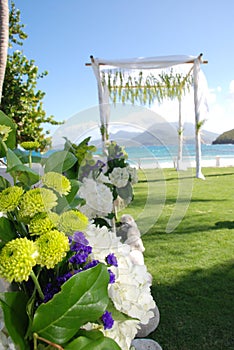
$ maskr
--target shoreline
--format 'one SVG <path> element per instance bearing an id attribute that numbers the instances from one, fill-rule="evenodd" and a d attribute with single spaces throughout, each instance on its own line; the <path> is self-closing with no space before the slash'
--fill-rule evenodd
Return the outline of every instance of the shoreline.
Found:
<path id="1" fill-rule="evenodd" d="M 172 159 L 169 161 L 157 158 L 128 158 L 130 165 L 138 169 L 143 169 L 164 168 L 177 168 L 177 161 L 176 159 Z M 201 165 L 203 168 L 206 167 L 213 167 L 217 168 L 228 167 L 234 167 L 234 156 L 232 157 L 217 156 L 211 159 L 202 159 L 201 161 Z M 196 168 L 196 163 L 195 159 L 184 159 L 181 163 L 181 167 L 180 165 L 181 170 L 185 170 L 189 168 Z"/>

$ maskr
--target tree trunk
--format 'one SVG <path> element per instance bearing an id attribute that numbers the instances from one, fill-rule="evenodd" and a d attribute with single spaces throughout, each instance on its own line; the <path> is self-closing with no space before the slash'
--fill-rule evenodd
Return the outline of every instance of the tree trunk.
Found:
<path id="1" fill-rule="evenodd" d="M 3 85 L 4 79 L 7 60 L 8 47 L 9 33 L 9 15 L 8 0 L 0 0 L 0 104 L 1 102 Z"/>

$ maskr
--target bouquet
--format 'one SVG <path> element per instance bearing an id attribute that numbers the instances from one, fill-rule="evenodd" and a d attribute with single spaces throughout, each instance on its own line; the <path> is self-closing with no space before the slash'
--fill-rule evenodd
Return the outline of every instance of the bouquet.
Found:
<path id="1" fill-rule="evenodd" d="M 62 151 L 53 152 L 49 157 L 33 156 L 31 151 L 38 148 L 38 144 L 34 142 L 26 142 L 21 145 L 28 153 L 10 148 L 14 132 L 12 125 L 7 124 L 8 120 L 6 116 L 0 129 L 0 156 L 5 158 L 6 171 L 10 177 L 0 176 L 0 276 L 7 285 L 6 290 L 0 294 L 0 300 L 4 321 L 0 331 L 0 338 L 8 349 L 90 349 L 129 349 L 132 340 L 136 335 L 139 323 L 147 323 L 153 315 L 152 310 L 155 305 L 150 292 L 149 276 L 145 266 L 134 265 L 129 256 L 130 248 L 120 242 L 113 229 L 112 223 L 115 218 L 114 201 L 119 195 L 128 202 L 133 198 L 132 185 L 136 180 L 136 175 L 126 162 L 127 156 L 116 143 L 110 143 L 108 155 L 105 162 L 94 157 L 95 148 L 88 145 L 88 138 L 77 146 L 67 140 Z M 32 162 L 38 162 L 38 171 L 33 171 Z"/>

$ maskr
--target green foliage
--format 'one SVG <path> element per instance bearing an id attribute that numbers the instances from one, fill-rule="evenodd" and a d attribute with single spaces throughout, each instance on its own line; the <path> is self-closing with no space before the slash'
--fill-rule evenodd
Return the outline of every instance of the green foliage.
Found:
<path id="1" fill-rule="evenodd" d="M 65 139 L 66 141 L 64 146 L 64 150 L 68 152 L 76 158 L 76 162 L 74 163 L 72 168 L 65 170 L 67 178 L 77 178 L 80 180 L 95 167 L 95 162 L 93 159 L 93 154 L 96 150 L 96 147 L 88 144 L 91 138 L 92 137 L 87 137 L 81 142 L 77 145 L 73 143 L 71 143 L 66 137 Z"/>
<path id="2" fill-rule="evenodd" d="M 11 128 L 11 131 L 8 136 L 6 141 L 5 142 L 6 146 L 12 149 L 15 147 L 16 141 L 16 126 L 12 119 L 7 116 L 1 111 L 0 112 L 0 125 L 3 126 L 7 126 Z M 1 141 L 0 143 L 0 158 L 5 156 L 6 154 L 6 150 Z"/>
<path id="3" fill-rule="evenodd" d="M 79 337 L 73 341 L 67 346 L 65 346 L 65 350 L 78 350 L 76 349 L 83 350 L 104 350 L 108 349 L 115 350 L 120 350 L 120 348 L 112 339 L 105 337 L 104 336 L 100 331 L 92 330 L 94 331 L 84 331 L 84 330 L 79 332 Z"/>
<path id="4" fill-rule="evenodd" d="M 52 300 L 45 304 L 41 304 L 36 311 L 32 326 L 32 331 L 37 333 L 41 336 L 57 344 L 63 344 L 71 340 L 73 336 L 75 336 L 80 327 L 88 322 L 94 322 L 104 313 L 109 301 L 107 290 L 109 279 L 109 275 L 106 266 L 99 264 L 96 267 L 75 275 L 64 284 L 60 293 L 56 294 Z"/>
<path id="5" fill-rule="evenodd" d="M 17 233 L 14 226 L 11 221 L 7 218 L 3 217 L 0 217 L 0 237 L 1 245 L 4 245 L 9 241 L 15 238 L 17 238 Z"/>
<path id="6" fill-rule="evenodd" d="M 4 293 L 0 293 L 0 303 L 3 310 L 4 316 L 5 324 L 10 335 L 16 346 L 18 346 L 20 350 L 30 350 L 28 342 L 24 338 L 26 331 L 28 322 L 28 318 L 26 312 L 26 308 L 27 300 L 26 295 L 22 292 L 6 292 Z"/>
<path id="7" fill-rule="evenodd" d="M 3 112 L 17 124 L 17 144 L 26 141 L 38 141 L 40 144 L 40 150 L 43 151 L 51 145 L 51 137 L 48 136 L 50 132 L 44 132 L 43 126 L 44 122 L 53 125 L 57 125 L 61 123 L 55 121 L 53 116 L 46 116 L 42 101 L 45 95 L 41 90 L 37 90 L 37 80 L 47 75 L 47 72 L 39 73 L 34 61 L 29 59 L 19 50 L 16 50 L 8 54 L 8 58 L 3 87 L 3 94 L 0 107 Z M 20 11 L 16 9 L 13 1 L 11 4 L 10 16 L 9 41 L 12 48 L 16 45 L 23 45 L 23 40 L 28 38 L 23 29 L 25 27 L 20 22 Z"/>
<path id="8" fill-rule="evenodd" d="M 216 140 L 211 143 L 216 144 L 234 144 L 234 129 L 227 131 L 218 136 Z"/>
<path id="9" fill-rule="evenodd" d="M 118 101 L 122 103 L 129 102 L 133 104 L 137 102 L 144 105 L 149 104 L 149 107 L 155 101 L 161 102 L 165 99 L 181 98 L 190 88 L 193 82 L 190 74 L 185 75 L 177 73 L 173 74 L 173 68 L 168 75 L 164 71 L 156 77 L 151 73 L 145 76 L 141 70 L 137 75 L 132 74 L 125 75 L 121 70 L 114 72 L 110 71 L 102 73 L 102 83 L 107 85 L 110 95 L 110 97 L 115 104 Z"/>

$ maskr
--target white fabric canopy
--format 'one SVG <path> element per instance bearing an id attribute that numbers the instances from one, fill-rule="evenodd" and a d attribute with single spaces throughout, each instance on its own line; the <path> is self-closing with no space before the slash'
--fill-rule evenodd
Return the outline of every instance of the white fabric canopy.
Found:
<path id="1" fill-rule="evenodd" d="M 102 83 L 101 72 L 103 70 L 119 69 L 126 70 L 149 70 L 162 69 L 188 63 L 193 64 L 194 92 L 195 125 L 198 125 L 200 120 L 201 98 L 199 87 L 200 63 L 208 63 L 202 61 L 202 53 L 198 57 L 187 55 L 176 55 L 152 57 L 146 58 L 144 57 L 128 59 L 111 60 L 91 57 L 91 63 L 95 76 L 97 80 L 100 115 L 101 126 L 105 127 L 107 131 L 110 117 L 109 106 L 109 94 L 108 87 Z M 196 135 L 196 175 L 200 178 L 204 178 L 201 171 L 201 158 L 200 135 Z M 105 143 L 105 135 L 102 142 Z"/>
<path id="2" fill-rule="evenodd" d="M 146 58 L 144 57 L 128 59 L 112 60 L 110 60 L 95 58 L 94 60 L 97 65 L 103 65 L 121 68 L 130 69 L 156 69 L 170 67 L 178 64 L 189 63 L 193 63 L 197 57 L 193 56 L 181 55 L 171 55 L 169 56 L 162 56 Z"/>

